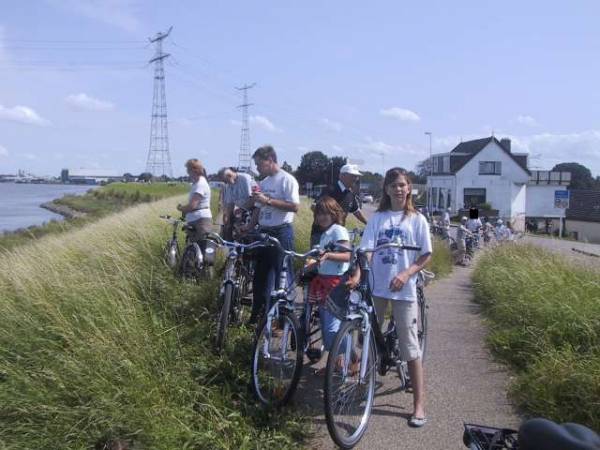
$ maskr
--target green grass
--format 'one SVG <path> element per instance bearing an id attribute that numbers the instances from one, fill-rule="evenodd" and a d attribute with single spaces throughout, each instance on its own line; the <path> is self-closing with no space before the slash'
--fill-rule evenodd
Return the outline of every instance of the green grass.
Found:
<path id="1" fill-rule="evenodd" d="M 560 422 L 571 421 L 582 423 L 595 429 L 600 429 L 600 319 L 600 272 L 591 268 L 584 268 L 570 263 L 557 255 L 532 246 L 520 244 L 502 246 L 482 256 L 475 270 L 473 277 L 477 302 L 482 304 L 490 325 L 488 341 L 495 354 L 512 365 L 518 374 L 510 392 L 520 406 L 529 414 L 544 416 Z"/>
<path id="2" fill-rule="evenodd" d="M 216 293 L 215 283 L 199 287 L 176 280 L 162 262 L 161 249 L 169 234 L 168 226 L 156 218 L 160 213 L 173 212 L 173 198 L 135 207 L 64 234 L 55 235 L 15 248 L 0 261 L 0 314 L 3 318 L 0 332 L 0 447 L 10 449 L 89 449 L 100 440 L 110 437 L 134 439 L 142 449 L 207 448 L 295 448 L 301 435 L 300 423 L 295 416 L 283 413 L 271 414 L 256 407 L 248 389 L 248 360 L 250 337 L 242 332 L 222 358 L 213 357 L 209 343 L 212 336 Z"/>
<path id="3" fill-rule="evenodd" d="M 95 189 L 91 189 L 83 195 L 68 195 L 54 201 L 57 204 L 66 206 L 79 212 L 83 212 L 87 216 L 78 218 L 59 221 L 52 220 L 42 225 L 29 227 L 11 232 L 0 234 L 0 251 L 10 249 L 49 234 L 54 234 L 69 231 L 108 215 L 140 203 L 155 201 L 166 197 L 183 194 L 189 190 L 189 185 L 184 183 L 114 183 Z"/>

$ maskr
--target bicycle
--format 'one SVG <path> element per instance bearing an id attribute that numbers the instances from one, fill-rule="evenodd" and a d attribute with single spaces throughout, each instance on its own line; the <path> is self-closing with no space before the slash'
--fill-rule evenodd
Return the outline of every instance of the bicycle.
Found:
<path id="1" fill-rule="evenodd" d="M 361 268 L 361 278 L 357 288 L 347 293 L 340 289 L 337 294 L 332 292 L 327 300 L 327 307 L 339 318 L 343 320 L 330 351 L 327 362 L 324 395 L 325 413 L 329 433 L 336 444 L 342 448 L 352 448 L 359 442 L 367 428 L 374 399 L 376 371 L 383 377 L 392 367 L 396 369 L 401 382 L 400 388 L 405 391 L 411 388 L 406 361 L 402 361 L 396 345 L 397 337 L 393 316 L 385 332 L 380 331 L 380 320 L 376 314 L 372 297 L 372 289 L 369 282 L 371 270 L 366 254 L 389 248 L 418 251 L 420 247 L 405 245 L 400 241 L 380 245 L 371 249 L 357 248 L 345 250 L 353 253 L 352 260 Z M 427 305 L 423 290 L 426 279 L 431 279 L 431 272 L 424 274 L 418 290 L 420 298 L 418 324 L 419 330 L 419 342 L 422 351 L 426 346 L 427 332 Z M 348 424 L 344 420 L 344 416 L 348 416 Z M 337 251 L 343 251 L 339 245 Z"/>
<path id="2" fill-rule="evenodd" d="M 464 424 L 463 444 L 471 450 L 589 450 L 600 448 L 600 436 L 585 426 L 573 423 L 559 424 L 546 419 L 534 418 L 526 421 L 521 425 L 518 431 L 513 429 L 492 427 L 484 425 Z"/>
<path id="3" fill-rule="evenodd" d="M 177 274 L 183 278 L 194 281 L 199 281 L 202 279 L 210 279 L 214 278 L 214 262 L 216 254 L 215 249 L 208 243 L 203 253 L 198 242 L 192 240 L 190 236 L 194 234 L 194 228 L 186 224 L 185 220 L 181 219 L 176 219 L 169 215 L 161 215 L 160 218 L 172 224 L 173 228 L 173 232 L 164 249 L 164 258 L 166 263 L 171 269 L 176 270 Z M 180 248 L 177 236 L 179 227 L 186 233 L 186 244 L 182 253 L 180 253 Z"/>
<path id="4" fill-rule="evenodd" d="M 268 243 L 277 247 L 284 255 L 283 262 L 276 288 L 271 293 L 267 314 L 262 320 L 258 328 L 253 350 L 252 373 L 252 388 L 258 400 L 266 406 L 277 407 L 285 405 L 293 396 L 301 374 L 303 364 L 305 345 L 304 327 L 300 323 L 295 311 L 296 283 L 288 284 L 288 275 L 293 258 L 303 259 L 316 256 L 320 253 L 318 249 L 313 249 L 303 254 L 284 249 L 276 238 L 265 235 Z M 312 318 L 312 313 L 307 316 Z"/>
<path id="5" fill-rule="evenodd" d="M 225 264 L 223 280 L 219 291 L 220 307 L 215 340 L 215 352 L 220 353 L 224 347 L 227 335 L 227 331 L 230 324 L 240 325 L 245 319 L 247 307 L 252 305 L 251 291 L 250 287 L 253 279 L 253 266 L 248 255 L 252 250 L 264 246 L 264 240 L 257 240 L 247 244 L 236 241 L 229 241 L 225 240 L 215 233 L 211 233 L 207 236 L 208 240 L 214 241 L 216 245 L 227 248 L 228 252 Z"/>

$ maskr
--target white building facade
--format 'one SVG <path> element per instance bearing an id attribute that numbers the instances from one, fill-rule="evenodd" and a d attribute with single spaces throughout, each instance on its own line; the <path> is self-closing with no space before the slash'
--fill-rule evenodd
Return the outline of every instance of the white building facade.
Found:
<path id="1" fill-rule="evenodd" d="M 428 188 L 431 193 L 431 206 L 434 211 L 449 208 L 452 215 L 472 206 L 480 207 L 485 203 L 498 212 L 498 216 L 510 222 L 516 230 L 524 230 L 525 216 L 547 217 L 557 213 L 554 207 L 554 190 L 565 189 L 567 184 L 559 182 L 553 185 L 544 182 L 544 177 L 555 179 L 558 172 L 534 172 L 535 178 L 527 167 L 527 154 L 512 153 L 510 139 L 499 140 L 493 137 L 459 143 L 451 152 L 433 155 L 433 175 L 428 178 Z"/>

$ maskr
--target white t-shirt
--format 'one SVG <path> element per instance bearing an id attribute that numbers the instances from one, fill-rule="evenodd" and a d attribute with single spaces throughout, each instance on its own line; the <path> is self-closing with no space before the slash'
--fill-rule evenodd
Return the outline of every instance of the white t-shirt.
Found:
<path id="1" fill-rule="evenodd" d="M 478 229 L 482 227 L 482 223 L 480 219 L 479 218 L 475 219 L 468 219 L 467 224 L 466 226 L 468 230 L 474 233 L 475 233 L 479 230 Z"/>
<path id="2" fill-rule="evenodd" d="M 189 200 L 190 202 L 194 194 L 199 194 L 202 198 L 197 207 L 197 210 L 186 213 L 185 218 L 186 222 L 189 223 L 193 222 L 202 218 L 212 218 L 212 214 L 210 208 L 211 190 L 206 178 L 201 176 L 197 182 L 192 184 L 189 195 Z"/>
<path id="3" fill-rule="evenodd" d="M 373 286 L 373 295 L 393 300 L 417 301 L 416 288 L 417 274 L 413 275 L 400 291 L 392 292 L 389 287 L 392 280 L 399 273 L 407 269 L 422 255 L 432 253 L 432 246 L 428 223 L 425 217 L 419 213 L 410 214 L 403 221 L 404 215 L 403 211 L 376 212 L 369 220 L 364 231 L 360 246 L 364 248 L 372 248 L 395 240 L 400 237 L 404 245 L 411 245 L 421 247 L 421 251 L 402 250 L 390 248 L 378 251 L 372 255 L 371 265 Z"/>
<path id="4" fill-rule="evenodd" d="M 252 194 L 252 188 L 256 183 L 249 174 L 239 172 L 241 173 L 237 173 L 237 177 L 232 186 L 227 184 L 224 186 L 223 201 L 225 205 L 233 204 L 239 208 L 245 207 Z"/>
<path id="5" fill-rule="evenodd" d="M 296 204 L 300 203 L 298 182 L 292 175 L 281 169 L 279 169 L 277 173 L 262 180 L 259 184 L 262 193 L 276 200 L 282 200 Z M 271 227 L 293 222 L 295 213 L 282 210 L 266 204 L 260 205 L 260 209 L 258 223 L 262 226 Z"/>
<path id="6" fill-rule="evenodd" d="M 349 234 L 347 230 L 344 226 L 337 224 L 333 224 L 325 231 L 321 235 L 319 244 L 319 248 L 323 250 L 331 242 L 336 243 L 340 241 L 349 241 Z M 342 275 L 349 269 L 349 262 L 340 262 L 329 260 L 327 260 L 319 266 L 318 273 L 324 275 Z"/>

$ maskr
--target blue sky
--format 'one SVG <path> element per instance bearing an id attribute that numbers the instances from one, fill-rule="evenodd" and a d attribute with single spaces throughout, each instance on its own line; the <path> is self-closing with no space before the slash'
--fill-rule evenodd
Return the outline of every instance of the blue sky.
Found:
<path id="1" fill-rule="evenodd" d="M 0 15 L 0 174 L 23 168 L 38 174 L 58 175 L 62 167 L 102 168 L 135 173 L 143 172 L 148 153 L 153 69 L 147 63 L 154 51 L 147 38 L 174 25 L 164 50 L 172 54 L 165 66 L 171 154 L 175 174 L 183 174 L 183 162 L 192 156 L 202 159 L 211 173 L 224 165 L 236 164 L 240 137 L 240 97 L 233 87 L 256 81 L 257 86 L 250 91 L 252 148 L 269 142 L 294 168 L 305 151 L 316 150 L 364 161 L 364 168 L 378 171 L 396 164 L 410 169 L 428 155 L 429 143 L 425 131 L 433 132 L 433 153 L 448 151 L 462 140 L 494 135 L 513 139 L 513 151 L 530 152 L 532 167 L 548 169 L 558 162 L 575 161 L 588 166 L 594 175 L 600 175 L 600 29 L 597 25 L 600 4 L 593 1 L 502 1 L 360 2 L 356 1 L 290 2 L 259 1 L 245 2 L 165 2 L 126 0 L 33 0 L 29 2 L 2 2 Z"/>

